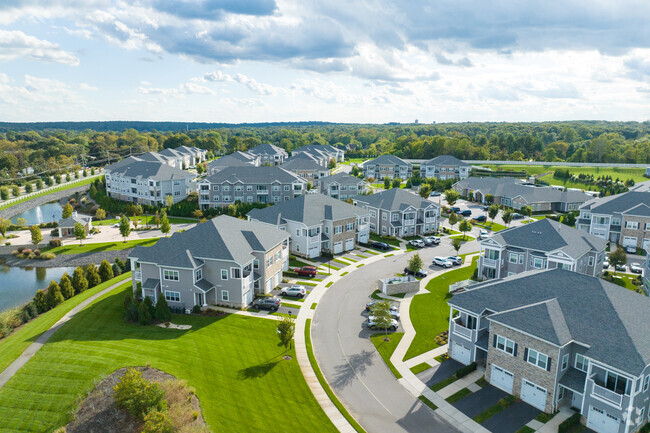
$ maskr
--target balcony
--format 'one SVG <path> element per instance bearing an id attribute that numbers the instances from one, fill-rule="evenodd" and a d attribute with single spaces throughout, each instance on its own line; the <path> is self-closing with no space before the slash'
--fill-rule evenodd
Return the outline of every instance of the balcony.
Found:
<path id="1" fill-rule="evenodd" d="M 594 382 L 593 387 L 592 394 L 601 398 L 615 406 L 621 409 L 622 403 L 623 395 L 615 392 L 599 385 Z"/>
<path id="2" fill-rule="evenodd" d="M 134 273 L 134 277 L 136 281 L 142 281 L 142 277 L 141 270 L 136 270 Z"/>
<path id="3" fill-rule="evenodd" d="M 368 231 L 369 229 L 369 224 L 367 223 L 363 224 L 357 224 L 357 232 Z"/>
<path id="4" fill-rule="evenodd" d="M 460 317 L 457 317 L 452 320 L 452 332 L 472 342 L 474 342 L 476 338 L 476 330 L 474 330 L 467 328 L 460 323 Z"/>
<path id="5" fill-rule="evenodd" d="M 415 225 L 416 220 L 414 219 L 404 219 L 404 225 L 406 225 L 410 226 Z"/>
<path id="6" fill-rule="evenodd" d="M 493 268 L 496 268 L 498 264 L 498 261 L 494 259 L 490 259 L 484 256 L 481 256 L 481 261 L 484 267 L 485 266 Z"/>
<path id="7" fill-rule="evenodd" d="M 311 244 L 318 243 L 321 241 L 321 237 L 320 233 L 309 237 L 309 243 Z"/>

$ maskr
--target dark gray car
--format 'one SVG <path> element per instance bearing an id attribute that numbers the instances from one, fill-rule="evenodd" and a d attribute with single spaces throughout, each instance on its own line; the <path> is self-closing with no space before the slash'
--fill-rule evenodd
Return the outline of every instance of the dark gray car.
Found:
<path id="1" fill-rule="evenodd" d="M 260 309 L 267 309 L 273 311 L 277 311 L 281 304 L 280 299 L 275 297 L 267 297 L 261 298 L 256 299 L 253 303 L 253 308 Z"/>

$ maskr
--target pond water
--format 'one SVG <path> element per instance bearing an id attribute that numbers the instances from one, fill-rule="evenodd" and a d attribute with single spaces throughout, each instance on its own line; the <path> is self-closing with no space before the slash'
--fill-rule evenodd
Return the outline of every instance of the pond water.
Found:
<path id="1" fill-rule="evenodd" d="M 66 271 L 70 277 L 75 269 L 71 267 L 49 268 L 39 267 L 23 268 L 6 266 L 5 264 L 0 262 L 0 311 L 21 305 L 30 301 L 33 297 L 37 290 L 46 288 L 52 279 L 58 282 Z"/>
<path id="2" fill-rule="evenodd" d="M 56 202 L 52 203 L 47 203 L 19 214 L 12 218 L 11 221 L 15 224 L 18 218 L 23 218 L 27 220 L 27 225 L 32 225 L 56 221 L 58 222 L 62 216 L 62 207 L 59 203 Z"/>

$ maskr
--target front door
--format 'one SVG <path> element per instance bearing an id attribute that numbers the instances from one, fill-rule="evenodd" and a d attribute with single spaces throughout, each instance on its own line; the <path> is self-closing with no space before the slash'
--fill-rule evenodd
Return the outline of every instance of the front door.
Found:
<path id="1" fill-rule="evenodd" d="M 195 293 L 195 305 L 203 306 L 204 304 L 204 296 L 206 296 L 202 293 Z"/>

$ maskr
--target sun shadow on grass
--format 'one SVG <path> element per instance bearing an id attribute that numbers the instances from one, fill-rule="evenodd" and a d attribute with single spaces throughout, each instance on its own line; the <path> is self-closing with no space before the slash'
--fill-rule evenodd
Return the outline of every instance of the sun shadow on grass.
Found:
<path id="1" fill-rule="evenodd" d="M 262 378 L 268 374 L 280 361 L 270 361 L 272 362 L 267 362 L 257 365 L 245 368 L 238 371 L 237 377 L 239 380 L 258 379 Z"/>

